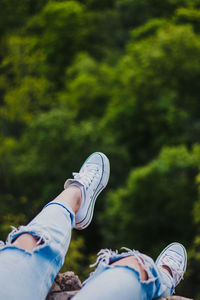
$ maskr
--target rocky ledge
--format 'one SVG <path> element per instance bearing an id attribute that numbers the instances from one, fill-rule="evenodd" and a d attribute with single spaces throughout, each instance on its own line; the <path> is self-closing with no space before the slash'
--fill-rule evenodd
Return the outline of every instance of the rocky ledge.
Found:
<path id="1" fill-rule="evenodd" d="M 68 300 L 70 299 L 81 289 L 82 285 L 80 280 L 77 275 L 73 274 L 75 273 L 70 271 L 63 273 L 59 273 L 55 279 L 53 284 L 47 297 L 46 300 Z"/>

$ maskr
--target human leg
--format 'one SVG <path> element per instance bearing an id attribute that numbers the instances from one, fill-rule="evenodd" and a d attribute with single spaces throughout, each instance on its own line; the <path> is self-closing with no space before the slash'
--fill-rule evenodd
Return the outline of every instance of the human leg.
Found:
<path id="1" fill-rule="evenodd" d="M 108 300 L 149 300 L 161 296 L 168 289 L 168 295 L 172 294 L 172 285 L 171 281 L 167 282 L 163 280 L 162 274 L 157 269 L 154 264 L 150 259 L 145 261 L 143 267 L 141 266 L 142 273 L 138 268 L 138 266 L 133 266 L 130 262 L 126 262 L 126 258 L 123 258 L 120 260 L 121 264 L 109 265 L 105 263 L 101 263 L 97 269 L 97 275 L 87 281 L 83 288 L 82 288 L 74 298 L 74 300 L 93 300 L 91 299 L 99 300 L 103 299 Z M 147 274 L 144 278 L 140 276 L 143 272 Z M 167 276 L 167 280 L 169 279 Z"/>
<path id="2" fill-rule="evenodd" d="M 80 207 L 81 203 L 81 191 L 78 187 L 74 186 L 70 186 L 70 187 L 62 192 L 56 197 L 52 203 L 56 202 L 66 204 L 69 208 L 69 204 L 75 216 Z M 18 236 L 14 242 L 14 246 L 15 245 L 20 248 L 29 251 L 33 251 L 33 250 L 37 245 L 38 241 L 37 237 L 34 236 L 29 233 L 23 233 Z M 29 224 L 30 225 L 33 221 Z"/>
<path id="3" fill-rule="evenodd" d="M 45 299 L 53 280 L 63 263 L 65 254 L 68 248 L 71 237 L 72 224 L 74 221 L 74 214 L 71 208 L 67 206 L 63 203 L 63 206 L 54 204 L 45 207 L 27 226 L 22 226 L 18 229 L 13 230 L 9 236 L 6 245 L 1 248 L 0 255 L 0 263 L 1 267 L 0 274 L 0 298 L 9 300 L 14 299 L 18 300 L 22 299 Z"/>
<path id="4" fill-rule="evenodd" d="M 155 263 L 151 258 L 134 250 L 131 250 L 126 253 L 118 254 L 115 251 L 105 250 L 100 251 L 99 258 L 97 261 L 99 264 L 96 270 L 91 277 L 87 280 L 85 285 L 79 293 L 75 296 L 74 300 L 94 299 L 97 300 L 103 299 L 108 300 L 117 299 L 132 300 L 137 300 L 142 299 L 147 300 L 159 297 L 166 297 L 172 295 L 174 288 L 180 281 L 186 269 L 186 252 L 183 246 L 177 243 L 174 243 L 165 248 Z"/>
<path id="5" fill-rule="evenodd" d="M 10 300 L 16 299 L 23 300 L 23 299 L 36 300 L 40 299 L 44 300 L 55 277 L 62 265 L 68 248 L 71 236 L 71 229 L 75 226 L 82 229 L 88 226 L 92 217 L 95 201 L 97 196 L 107 183 L 109 175 L 109 163 L 106 157 L 100 153 L 94 153 L 86 162 L 81 172 L 76 175 L 76 179 L 68 181 L 65 185 L 66 189 L 55 199 L 46 205 L 42 211 L 26 226 L 22 226 L 18 229 L 13 230 L 9 236 L 6 245 L 2 245 L 0 252 L 0 263 L 1 267 L 0 274 L 0 298 Z M 75 213 L 79 217 L 75 219 Z M 81 202 L 80 199 L 80 189 L 81 191 Z"/>
<path id="6" fill-rule="evenodd" d="M 122 300 L 120 299 L 127 300 L 143 300 L 143 292 L 142 287 L 138 280 L 138 275 L 131 270 L 130 268 L 126 267 L 117 267 L 111 268 L 106 269 L 97 277 L 86 284 L 78 293 L 74 298 L 74 300 L 93 300 L 91 299 L 100 300 L 104 299 L 107 300 Z"/>

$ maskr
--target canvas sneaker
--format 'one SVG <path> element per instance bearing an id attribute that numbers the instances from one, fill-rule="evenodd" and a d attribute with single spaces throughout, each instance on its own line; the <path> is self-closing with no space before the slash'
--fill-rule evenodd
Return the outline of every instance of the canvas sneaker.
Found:
<path id="1" fill-rule="evenodd" d="M 187 255 L 186 250 L 183 245 L 182 245 L 178 243 L 172 243 L 165 248 L 158 257 L 156 261 L 156 265 L 160 268 L 163 268 L 164 265 L 170 269 L 174 285 L 175 286 L 177 286 L 179 282 L 183 279 L 183 276 L 186 270 L 187 262 Z"/>
<path id="2" fill-rule="evenodd" d="M 110 171 L 110 166 L 109 161 L 105 154 L 99 152 L 95 152 L 88 157 L 82 166 L 78 173 L 73 173 L 74 179 L 69 179 L 65 182 L 64 186 L 65 190 L 69 185 L 73 185 L 77 186 L 81 189 L 82 193 L 82 200 L 81 205 L 78 211 L 75 216 L 75 228 L 81 230 L 87 227 L 90 223 L 92 219 L 93 215 L 94 208 L 97 197 L 100 193 L 106 186 L 108 182 Z"/>

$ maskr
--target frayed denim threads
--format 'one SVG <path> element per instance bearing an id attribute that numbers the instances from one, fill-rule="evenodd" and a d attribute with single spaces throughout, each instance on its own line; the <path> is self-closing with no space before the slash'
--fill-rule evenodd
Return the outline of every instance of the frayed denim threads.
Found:
<path id="1" fill-rule="evenodd" d="M 6 243 L 0 242 L 0 299 L 13 300 L 44 300 L 46 297 L 55 277 L 59 271 L 65 259 L 66 252 L 67 252 L 71 237 L 71 231 L 74 224 L 74 214 L 69 206 L 66 207 L 64 203 L 59 204 L 52 201 L 49 205 L 44 208 L 27 226 L 20 226 L 18 229 L 14 228 L 8 236 Z M 25 233 L 29 233 L 37 238 L 37 244 L 33 251 L 29 251 L 19 248 L 15 242 L 17 237 Z"/>

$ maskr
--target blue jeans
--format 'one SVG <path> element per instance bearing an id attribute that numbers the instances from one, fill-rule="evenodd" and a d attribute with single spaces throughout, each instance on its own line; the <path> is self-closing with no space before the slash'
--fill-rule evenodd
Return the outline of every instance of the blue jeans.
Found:
<path id="1" fill-rule="evenodd" d="M 80 291 L 73 299 L 76 300 L 91 299 L 100 300 L 104 299 L 109 300 L 145 300 L 154 298 L 171 296 L 175 290 L 171 276 L 164 271 L 159 270 L 151 258 L 134 250 L 126 249 L 127 251 L 120 254 L 116 251 L 105 249 L 100 251 L 99 259 L 97 259 L 98 266 L 96 269 L 84 283 L 84 287 Z M 148 279 L 144 281 L 140 281 L 140 274 L 134 269 L 128 266 L 109 265 L 118 260 L 131 255 L 134 255 L 146 271 Z"/>
<path id="2" fill-rule="evenodd" d="M 72 229 L 74 226 L 74 214 L 69 206 L 61 202 L 52 201 L 26 226 L 22 226 L 18 229 L 14 229 L 9 235 L 6 243 L 0 242 L 0 299 L 13 300 L 45 300 L 54 279 L 64 262 L 66 253 L 70 242 Z M 89 278 L 80 292 L 73 298 L 74 300 L 105 299 L 112 300 L 125 299 L 151 299 L 160 296 L 168 296 L 172 294 L 174 289 L 171 278 L 164 272 L 159 271 L 152 260 L 148 257 L 135 251 L 130 251 L 120 254 L 107 250 L 99 261 L 97 269 Z M 141 255 L 148 277 L 147 281 L 141 282 L 137 271 L 127 266 L 111 266 L 108 264 L 128 255 L 136 255 L 140 260 Z M 38 238 L 37 247 L 31 252 L 19 248 L 13 243 L 17 237 L 24 233 L 29 233 Z"/>

